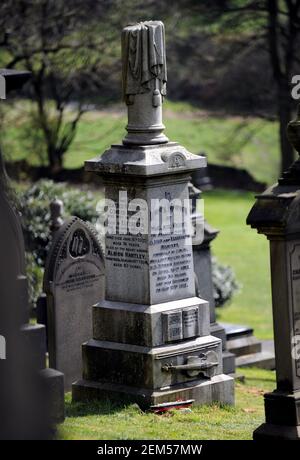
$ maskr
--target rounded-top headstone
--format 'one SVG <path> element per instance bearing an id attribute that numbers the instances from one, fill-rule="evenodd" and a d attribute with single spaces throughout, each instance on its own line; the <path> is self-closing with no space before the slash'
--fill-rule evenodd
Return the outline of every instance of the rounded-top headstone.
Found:
<path id="1" fill-rule="evenodd" d="M 75 216 L 64 223 L 60 229 L 56 232 L 47 258 L 44 279 L 44 290 L 47 294 L 48 324 L 48 342 L 50 367 L 54 368 L 64 373 L 65 377 L 65 389 L 70 389 L 73 382 L 82 376 L 81 357 L 81 344 L 92 337 L 92 306 L 104 298 L 104 278 L 105 272 L 103 251 L 97 234 L 93 227 Z"/>

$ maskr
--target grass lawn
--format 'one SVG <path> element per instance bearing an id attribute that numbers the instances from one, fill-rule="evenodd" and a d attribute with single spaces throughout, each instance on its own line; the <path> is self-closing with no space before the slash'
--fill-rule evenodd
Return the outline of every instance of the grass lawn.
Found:
<path id="1" fill-rule="evenodd" d="M 279 162 L 278 135 L 278 123 L 251 117 L 246 118 L 229 116 L 221 116 L 199 110 L 188 104 L 167 101 L 164 105 L 164 120 L 166 127 L 166 133 L 172 141 L 177 141 L 194 153 L 205 152 L 210 162 L 231 165 L 247 169 L 258 180 L 269 183 L 274 182 L 278 175 Z M 119 143 L 125 134 L 126 117 L 124 111 L 118 107 L 113 107 L 102 111 L 89 112 L 84 115 L 79 125 L 75 140 L 65 157 L 65 167 L 72 168 L 82 167 L 84 161 L 100 154 L 113 143 Z M 7 111 L 3 137 L 4 153 L 11 159 L 27 159 L 30 163 L 39 164 L 41 160 L 38 155 L 33 155 L 34 150 L 41 151 L 39 142 L 33 147 L 29 141 L 30 129 L 27 122 L 30 105 L 23 102 Z"/>
<path id="2" fill-rule="evenodd" d="M 194 407 L 190 413 L 183 413 L 175 411 L 170 415 L 159 416 L 149 413 L 142 413 L 137 406 L 117 407 L 109 403 L 71 403 L 70 393 L 66 398 L 66 409 L 67 417 L 64 423 L 60 426 L 58 434 L 59 438 L 70 440 L 81 439 L 102 440 L 125 439 L 153 439 L 157 440 L 172 439 L 180 439 L 187 440 L 194 439 L 209 440 L 220 439 L 224 440 L 237 439 L 245 440 L 252 439 L 253 430 L 259 426 L 264 420 L 263 397 L 264 392 L 274 389 L 274 381 L 275 377 L 274 372 L 254 369 L 243 369 L 242 373 L 246 376 L 246 383 L 236 383 L 236 407 L 214 405 L 199 407 Z"/>
<path id="3" fill-rule="evenodd" d="M 213 163 L 226 164 L 244 168 L 250 171 L 256 179 L 270 184 L 278 177 L 278 135 L 277 123 L 254 118 L 244 119 L 240 117 L 225 117 L 221 118 L 214 115 L 195 111 L 190 106 L 167 102 L 165 112 L 164 122 L 166 127 L 166 134 L 173 141 L 177 141 L 194 153 L 206 152 L 209 161 Z M 85 160 L 100 154 L 113 143 L 121 141 L 125 134 L 126 116 L 118 113 L 97 112 L 87 114 L 80 124 L 77 136 L 72 147 L 66 156 L 65 166 L 69 168 L 80 167 Z"/>

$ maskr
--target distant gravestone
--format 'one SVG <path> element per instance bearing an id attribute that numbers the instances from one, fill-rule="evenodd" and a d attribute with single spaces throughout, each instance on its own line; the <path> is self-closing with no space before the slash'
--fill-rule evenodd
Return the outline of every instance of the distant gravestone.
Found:
<path id="1" fill-rule="evenodd" d="M 59 370 L 65 374 L 65 390 L 69 390 L 72 383 L 82 375 L 81 345 L 92 336 L 92 306 L 104 297 L 104 277 L 105 273 L 103 253 L 96 232 L 92 227 L 75 216 L 64 223 L 56 233 L 47 259 L 44 283 L 44 290 L 47 295 L 48 319 L 48 341 L 50 366 Z"/>

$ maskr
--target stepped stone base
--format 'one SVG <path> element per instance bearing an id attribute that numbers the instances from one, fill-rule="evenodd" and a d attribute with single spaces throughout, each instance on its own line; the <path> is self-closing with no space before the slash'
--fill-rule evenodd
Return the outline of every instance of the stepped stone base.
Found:
<path id="1" fill-rule="evenodd" d="M 264 423 L 258 428 L 254 431 L 253 435 L 253 439 L 258 441 L 275 440 L 300 440 L 300 426 L 287 426 L 275 425 Z"/>
<path id="2" fill-rule="evenodd" d="M 209 404 L 215 402 L 219 402 L 223 404 L 234 405 L 234 380 L 230 377 L 224 374 L 220 374 L 209 379 L 197 380 L 186 383 L 182 385 L 176 385 L 159 390 L 155 390 L 136 388 L 128 386 L 108 383 L 103 383 L 85 380 L 80 380 L 74 383 L 72 389 L 72 401 L 111 400 L 120 401 L 128 403 L 136 403 L 144 410 L 148 408 L 152 405 L 168 402 L 176 401 L 180 399 L 184 400 L 191 399 L 195 400 L 195 405 Z"/>
<path id="3" fill-rule="evenodd" d="M 253 336 L 253 329 L 247 326 L 228 324 L 223 324 L 226 330 L 227 340 L 227 349 L 237 357 L 235 361 L 236 367 L 256 367 L 269 370 L 275 370 L 275 362 L 274 341 L 261 341 Z"/>
<path id="4" fill-rule="evenodd" d="M 236 357 L 238 357 L 261 352 L 262 346 L 261 348 L 261 343 L 258 339 L 253 336 L 248 336 L 244 337 L 238 338 L 232 340 L 228 340 L 227 343 L 227 347 L 230 352 L 234 353 Z"/>
<path id="5" fill-rule="evenodd" d="M 253 439 L 262 440 L 271 438 L 280 440 L 300 440 L 300 391 L 291 394 L 275 390 L 274 392 L 265 394 L 265 404 L 266 422 L 257 429 L 253 435 Z"/>
<path id="6" fill-rule="evenodd" d="M 263 369 L 272 370 L 276 369 L 275 368 L 275 357 L 273 353 L 267 352 L 262 351 L 262 352 L 257 353 L 253 353 L 248 355 L 237 357 L 235 362 L 237 367 L 255 367 Z"/>

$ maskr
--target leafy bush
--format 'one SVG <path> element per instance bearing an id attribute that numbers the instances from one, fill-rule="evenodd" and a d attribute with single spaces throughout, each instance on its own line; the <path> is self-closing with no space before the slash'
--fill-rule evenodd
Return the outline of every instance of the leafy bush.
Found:
<path id="1" fill-rule="evenodd" d="M 214 295 L 215 303 L 216 307 L 221 307 L 231 299 L 234 294 L 238 291 L 240 287 L 235 278 L 235 275 L 231 267 L 220 264 L 217 260 L 216 257 L 212 257 L 212 274 L 214 290 Z"/>
<path id="2" fill-rule="evenodd" d="M 64 183 L 55 183 L 50 180 L 41 180 L 24 191 L 20 190 L 17 192 L 19 204 L 19 209 L 22 216 L 22 224 L 24 233 L 26 249 L 27 272 L 29 283 L 30 304 L 34 306 L 37 296 L 41 293 L 44 267 L 51 240 L 50 225 L 50 213 L 49 206 L 50 202 L 57 198 L 61 199 L 64 204 L 64 218 L 71 216 L 76 216 L 86 221 L 95 223 L 98 216 L 96 210 L 97 198 L 92 193 L 76 188 Z"/>

